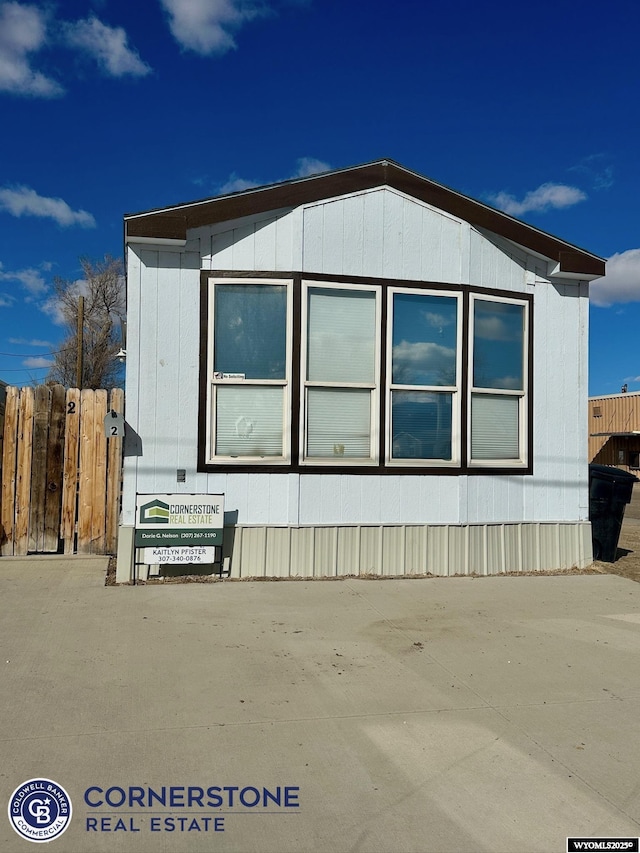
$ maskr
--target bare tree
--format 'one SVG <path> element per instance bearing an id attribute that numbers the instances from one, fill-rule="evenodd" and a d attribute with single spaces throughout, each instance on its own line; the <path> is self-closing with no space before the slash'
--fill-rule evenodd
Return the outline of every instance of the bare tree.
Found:
<path id="1" fill-rule="evenodd" d="M 59 382 L 67 387 L 76 387 L 79 345 L 82 349 L 82 376 L 81 387 L 90 389 L 114 387 L 122 383 L 122 366 L 117 358 L 117 353 L 124 344 L 122 337 L 122 323 L 126 315 L 125 298 L 125 284 L 122 261 L 107 255 L 103 261 L 93 261 L 86 258 L 80 258 L 84 279 L 73 281 L 57 277 L 54 281 L 54 288 L 60 313 L 69 334 L 53 355 L 54 363 L 47 377 L 47 381 Z"/>

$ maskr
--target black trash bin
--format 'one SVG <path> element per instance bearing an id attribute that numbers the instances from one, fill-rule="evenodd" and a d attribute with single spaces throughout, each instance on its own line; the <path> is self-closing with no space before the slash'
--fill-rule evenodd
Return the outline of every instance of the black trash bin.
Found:
<path id="1" fill-rule="evenodd" d="M 610 562 L 615 562 L 618 542 L 626 505 L 630 502 L 634 483 L 640 481 L 634 475 L 615 467 L 596 464 L 589 464 L 589 513 L 592 529 L 593 555 L 595 559 Z"/>

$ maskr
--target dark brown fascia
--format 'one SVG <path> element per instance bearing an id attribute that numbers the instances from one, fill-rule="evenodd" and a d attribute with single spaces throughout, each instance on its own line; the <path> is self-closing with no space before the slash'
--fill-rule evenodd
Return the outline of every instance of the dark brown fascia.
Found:
<path id="1" fill-rule="evenodd" d="M 241 192 L 226 196 L 124 216 L 127 238 L 148 238 L 186 240 L 187 230 L 278 209 L 294 207 L 386 185 L 455 216 L 473 225 L 495 233 L 557 263 L 557 272 L 584 276 L 590 278 L 604 276 L 605 260 L 522 222 L 502 212 L 406 169 L 393 161 L 383 160 L 372 163 Z"/>

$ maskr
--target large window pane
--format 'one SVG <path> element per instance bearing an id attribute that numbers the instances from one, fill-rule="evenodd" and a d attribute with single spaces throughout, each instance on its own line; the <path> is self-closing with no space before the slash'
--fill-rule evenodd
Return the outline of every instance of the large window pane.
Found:
<path id="1" fill-rule="evenodd" d="M 350 291 L 338 289 L 311 288 L 308 297 L 308 320 L 307 379 L 311 381 L 330 382 L 350 382 L 373 383 L 375 373 L 375 293 L 367 291 Z"/>
<path id="2" fill-rule="evenodd" d="M 225 456 L 249 456 L 258 457 L 283 455 L 283 399 L 284 391 L 283 387 L 245 386 L 233 386 L 219 385 L 216 389 L 216 429 L 215 454 Z"/>
<path id="3" fill-rule="evenodd" d="M 472 433 L 471 448 L 472 460 L 494 459 L 519 459 L 519 414 L 520 398 L 516 396 L 507 396 L 483 394 L 473 394 L 472 399 L 471 426 Z"/>
<path id="4" fill-rule="evenodd" d="M 286 287 L 281 285 L 224 284 L 215 287 L 214 373 L 240 373 L 247 379 L 284 379 L 286 367 Z"/>
<path id="5" fill-rule="evenodd" d="M 339 389 L 309 388 L 307 400 L 308 404 L 307 421 L 307 457 L 332 457 L 338 461 L 343 458 L 369 458 L 371 453 L 370 425 L 371 421 L 371 392 L 367 390 L 353 389 Z"/>
<path id="6" fill-rule="evenodd" d="M 474 300 L 474 330 L 473 387 L 518 390 L 524 390 L 523 377 L 524 306 L 481 300 Z"/>
<path id="7" fill-rule="evenodd" d="M 452 394 L 443 393 L 392 391 L 392 458 L 397 459 L 435 459 L 450 460 L 452 452 Z"/>
<path id="8" fill-rule="evenodd" d="M 403 385 L 450 386 L 456 384 L 457 309 L 457 299 L 450 297 L 401 293 L 395 293 L 393 302 L 392 383 Z"/>

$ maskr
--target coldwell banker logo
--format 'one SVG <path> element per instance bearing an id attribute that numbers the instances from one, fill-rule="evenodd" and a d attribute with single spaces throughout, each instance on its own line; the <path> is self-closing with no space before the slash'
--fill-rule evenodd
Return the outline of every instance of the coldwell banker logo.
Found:
<path id="1" fill-rule="evenodd" d="M 168 504 L 156 499 L 146 504 L 140 506 L 139 520 L 140 524 L 151 524 L 156 525 L 169 523 L 170 508 Z"/>
<path id="2" fill-rule="evenodd" d="M 8 810 L 9 819 L 16 833 L 27 840 L 37 843 L 48 842 L 60 836 L 68 827 L 72 813 L 71 799 L 63 787 L 51 780 L 42 778 L 28 780 L 20 785 L 13 793 L 10 799 Z"/>

